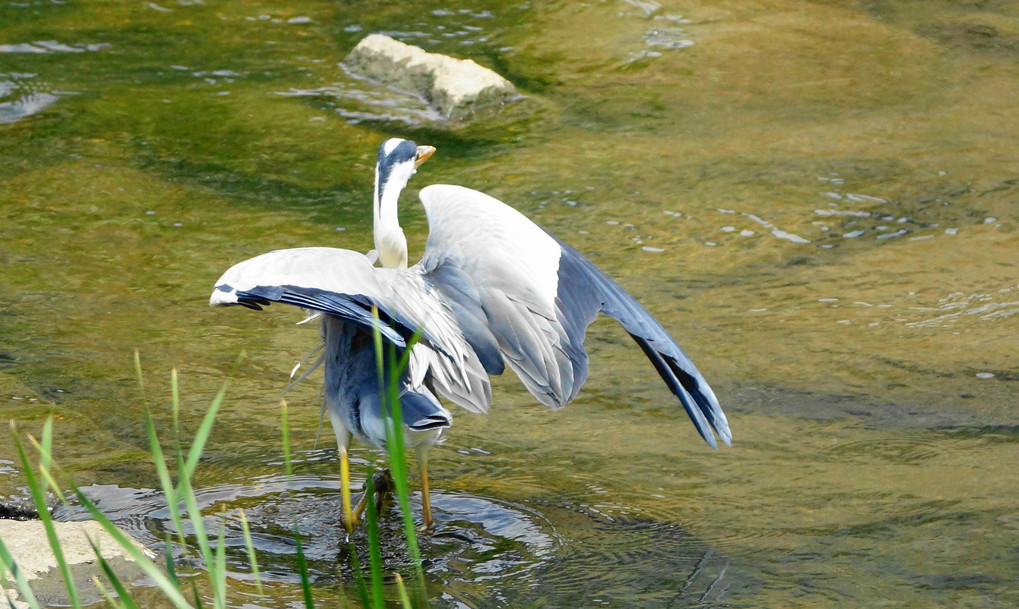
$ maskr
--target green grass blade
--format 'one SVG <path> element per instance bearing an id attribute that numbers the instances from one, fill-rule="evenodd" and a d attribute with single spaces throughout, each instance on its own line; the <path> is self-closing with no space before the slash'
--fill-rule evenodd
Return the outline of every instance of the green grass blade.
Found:
<path id="1" fill-rule="evenodd" d="M 242 529 L 248 556 L 249 564 L 251 568 L 258 596 L 263 596 L 263 592 L 257 558 L 254 548 L 253 540 L 250 531 L 249 524 L 244 511 L 240 509 L 240 517 Z"/>
<path id="2" fill-rule="evenodd" d="M 163 575 L 162 571 L 150 560 L 143 550 L 139 549 L 128 536 L 113 524 L 77 486 L 72 483 L 70 488 L 81 504 L 97 522 L 129 556 L 147 576 L 151 578 L 165 595 L 180 609 L 191 609 L 184 598 L 180 593 L 175 579 L 171 581 Z M 42 473 L 50 480 L 51 487 L 57 486 L 48 470 Z M 33 441 L 35 447 L 41 451 L 45 447 Z M 70 505 L 61 492 L 59 495 L 66 505 Z"/>
<path id="3" fill-rule="evenodd" d="M 180 589 L 180 583 L 177 575 L 176 568 L 173 557 L 172 546 L 172 536 L 167 534 L 165 539 L 164 552 L 164 557 L 167 577 L 171 581 L 175 588 Z"/>
<path id="4" fill-rule="evenodd" d="M 130 538 L 112 523 L 78 487 L 72 485 L 72 489 L 81 504 L 100 525 L 129 556 L 146 575 L 152 579 L 167 598 L 179 609 L 191 609 L 191 605 L 186 600 L 175 583 L 176 577 L 172 582 L 157 565 L 150 560 L 143 551 L 136 546 Z"/>
<path id="5" fill-rule="evenodd" d="M 230 375 L 212 401 L 200 426 L 194 437 L 185 466 L 186 475 L 189 479 L 193 475 L 212 429 L 216 416 L 229 388 L 232 379 L 236 374 L 245 356 L 245 352 L 242 350 L 234 364 Z M 175 393 L 173 403 L 174 413 L 179 409 L 179 400 Z M 175 432 L 179 431 L 175 419 Z M 173 379 L 176 383 L 176 372 L 174 371 Z"/>
<path id="6" fill-rule="evenodd" d="M 215 569 L 210 569 L 214 582 L 214 604 L 217 609 L 225 609 L 226 603 L 226 591 L 225 532 L 226 527 L 225 520 L 225 514 L 223 514 L 224 519 L 220 522 L 220 528 L 215 555 Z"/>
<path id="7" fill-rule="evenodd" d="M 0 590 L 6 591 L 10 589 L 11 584 L 7 576 L 8 570 L 5 562 L 1 556 L 0 559 Z M 8 595 L 7 596 L 8 604 L 14 605 Z"/>
<path id="8" fill-rule="evenodd" d="M 191 579 L 190 582 L 193 595 L 195 602 L 196 609 L 204 609 L 204 604 L 201 597 L 200 593 L 197 587 L 196 579 Z"/>
<path id="9" fill-rule="evenodd" d="M 45 471 L 49 471 L 52 460 L 51 458 L 52 442 L 52 432 L 53 424 L 52 417 L 48 416 L 43 427 L 41 444 L 42 450 L 40 457 L 40 470 Z M 55 486 L 54 491 L 58 490 Z"/>
<path id="10" fill-rule="evenodd" d="M 385 383 L 382 340 L 382 336 L 379 329 L 380 323 L 379 312 L 377 306 L 372 305 L 373 331 L 373 342 L 376 359 L 377 374 L 379 381 L 379 387 L 380 395 L 385 395 Z"/>
<path id="11" fill-rule="evenodd" d="M 172 521 L 177 531 L 177 538 L 183 549 L 187 547 L 179 505 L 179 497 L 166 464 L 166 459 L 157 435 L 151 413 L 144 399 L 144 382 L 141 368 L 139 351 L 135 349 L 135 365 L 139 385 L 142 390 L 147 434 L 154 464 Z M 177 405 L 178 395 L 176 387 L 176 377 L 175 370 L 171 377 L 171 381 L 174 398 L 173 403 Z M 175 441 L 177 431 L 176 424 L 178 417 L 174 406 L 174 426 Z"/>
<path id="12" fill-rule="evenodd" d="M 373 317 L 376 327 L 373 332 L 373 337 L 383 406 L 382 410 L 386 425 L 387 448 L 390 458 L 390 465 L 403 518 L 404 531 L 408 553 L 415 568 L 415 573 L 422 601 L 427 605 L 424 574 L 412 511 L 410 506 L 406 450 L 404 440 L 402 410 L 399 398 L 400 388 L 400 381 L 409 362 L 410 354 L 420 335 L 420 327 L 412 336 L 399 360 L 395 357 L 395 346 L 389 344 L 389 356 L 388 361 L 383 356 L 383 348 L 381 332 L 377 328 L 379 322 L 377 309 L 373 309 Z M 384 360 L 389 362 L 388 383 L 384 372 Z"/>
<path id="13" fill-rule="evenodd" d="M 355 543 L 351 540 L 349 543 L 349 549 L 355 576 L 358 594 L 360 598 L 362 607 L 367 608 L 372 607 L 372 603 L 366 579 L 361 568 Z"/>
<path id="14" fill-rule="evenodd" d="M 116 604 L 126 609 L 138 609 L 137 605 L 119 578 L 102 555 L 101 550 L 91 538 L 87 537 L 88 542 L 92 548 L 97 558 L 101 568 L 107 577 L 114 589 L 120 601 Z M 95 582 L 109 602 L 113 605 L 113 599 L 109 598 L 109 594 L 105 587 L 97 578 Z"/>
<path id="15" fill-rule="evenodd" d="M 60 485 L 57 482 L 52 473 L 52 454 L 43 444 L 37 441 L 30 434 L 28 437 L 33 446 L 41 455 L 40 461 L 46 460 L 51 463 L 51 467 L 44 468 L 40 468 L 39 474 L 43 479 L 48 488 L 53 489 L 54 496 L 58 498 L 66 507 L 70 508 L 71 506 L 64 494 L 60 489 Z"/>
<path id="16" fill-rule="evenodd" d="M 46 504 L 46 490 L 47 484 L 38 480 L 33 470 L 16 429 L 12 421 L 12 433 L 16 447 L 24 472 L 25 478 L 40 518 L 46 532 L 47 538 L 63 578 L 68 595 L 68 599 L 74 609 L 80 609 L 81 605 L 76 585 L 65 557 L 50 514 Z M 47 456 L 40 460 L 49 463 L 51 459 Z M 53 488 L 56 494 L 61 495 L 59 488 Z"/>
<path id="17" fill-rule="evenodd" d="M 179 497 L 167 467 L 165 457 L 157 436 L 151 415 L 146 407 L 145 411 L 146 425 L 150 448 L 153 456 L 153 460 L 164 496 L 167 502 L 172 521 L 177 529 L 178 540 L 183 548 L 187 548 L 179 505 Z"/>
<path id="18" fill-rule="evenodd" d="M 171 400 L 172 428 L 176 434 L 180 430 L 179 417 L 180 404 L 178 372 L 176 368 L 171 368 Z"/>
<path id="19" fill-rule="evenodd" d="M 179 422 L 180 417 L 179 412 L 180 409 L 179 396 L 173 387 L 176 382 L 176 376 L 174 368 L 171 374 L 171 389 L 173 398 L 171 401 L 171 415 L 172 419 L 171 429 L 172 433 L 174 454 L 178 457 L 183 454 L 182 441 L 182 433 Z M 180 462 L 181 458 L 176 458 L 177 462 L 177 470 L 178 476 L 183 476 L 183 469 Z M 182 496 L 178 486 L 177 492 L 177 496 Z"/>
<path id="20" fill-rule="evenodd" d="M 285 400 L 281 398 L 281 429 L 284 459 L 285 472 L 289 482 L 292 478 L 293 472 L 290 439 L 290 431 L 288 413 L 288 407 Z"/>
<path id="21" fill-rule="evenodd" d="M 2 539 L 0 539 L 0 560 L 6 568 L 11 574 L 15 581 L 24 601 L 29 605 L 31 609 L 40 609 L 40 605 L 22 571 L 7 548 Z M 13 603 L 9 597 L 7 599 L 10 606 L 13 607 Z"/>
<path id="22" fill-rule="evenodd" d="M 183 500 L 187 511 L 188 519 L 191 524 L 200 554 L 208 572 L 214 595 L 213 602 L 216 609 L 221 609 L 225 603 L 219 592 L 222 588 L 219 582 L 224 575 L 219 572 L 217 554 L 213 551 L 197 500 L 191 480 L 207 440 L 210 436 L 215 417 L 224 398 L 230 382 L 226 381 L 211 403 L 196 434 L 185 460 L 178 440 L 176 458 L 179 481 L 176 486 L 175 496 Z M 176 411 L 180 404 L 175 400 L 173 407 Z M 175 429 L 175 433 L 179 440 L 179 429 Z"/>
<path id="23" fill-rule="evenodd" d="M 395 576 L 396 584 L 401 604 L 407 609 L 413 609 L 413 608 L 404 583 L 402 577 L 397 573 Z"/>
<path id="24" fill-rule="evenodd" d="M 178 539 L 182 547 L 187 548 L 179 507 L 179 499 L 168 470 L 165 459 L 146 400 L 144 380 L 140 359 L 140 352 L 136 349 L 134 353 L 134 362 L 136 374 L 146 419 L 146 428 L 153 459 L 164 495 L 167 501 L 172 521 L 177 529 Z M 177 430 L 179 399 L 176 370 L 172 370 L 171 381 L 175 441 L 179 451 L 179 444 L 177 436 Z"/>
<path id="25" fill-rule="evenodd" d="M 369 550 L 369 574 L 370 578 L 372 607 L 378 609 L 384 609 L 383 586 L 383 579 L 384 575 L 382 565 L 380 536 L 378 518 L 374 497 L 375 492 L 373 460 L 370 455 L 368 469 L 366 474 L 365 489 L 367 500 L 365 512 L 365 524 Z"/>
<path id="26" fill-rule="evenodd" d="M 399 398 L 399 382 L 407 363 L 408 348 L 401 360 L 402 367 L 398 367 L 391 371 L 386 401 L 389 406 L 389 416 L 387 420 L 387 443 L 390 455 L 390 463 L 396 488 L 397 496 L 403 518 L 404 532 L 408 553 L 414 566 L 420 595 L 425 601 L 425 581 L 420 550 L 417 542 L 416 529 L 410 504 L 409 475 L 407 464 L 406 449 L 403 439 L 403 425 L 402 408 Z M 412 345 L 416 338 L 416 333 L 408 345 Z M 391 353 L 391 361 L 395 361 L 395 353 Z"/>
<path id="27" fill-rule="evenodd" d="M 296 552 L 297 564 L 301 581 L 303 596 L 305 605 L 305 609 L 314 609 L 314 603 L 307 564 L 300 538 L 299 531 L 295 525 L 294 532 L 294 538 L 296 546 Z"/>
<path id="28" fill-rule="evenodd" d="M 124 603 L 119 601 L 113 597 L 111 593 L 98 577 L 94 575 L 93 580 L 94 585 L 97 587 L 104 598 L 108 607 L 112 607 L 114 609 L 126 609 Z"/>
<path id="29" fill-rule="evenodd" d="M 217 609 L 224 609 L 226 601 L 225 544 L 223 540 L 226 532 L 221 523 L 220 542 L 213 552 L 191 481 L 212 430 L 216 416 L 224 400 L 230 384 L 229 380 L 225 381 L 211 403 L 193 439 L 185 460 L 180 447 L 179 415 L 180 405 L 177 374 L 175 369 L 171 376 L 172 404 L 174 427 L 177 450 L 177 467 L 179 480 L 173 498 L 182 498 L 185 504 L 199 550 L 207 570 L 213 590 L 213 606 Z M 181 526 L 181 536 L 183 538 L 183 530 Z"/>
<path id="30" fill-rule="evenodd" d="M 143 374 L 140 359 L 140 351 L 135 348 L 134 355 L 134 364 L 136 373 L 136 377 L 141 391 L 141 397 L 145 405 L 144 386 Z"/>
<path id="31" fill-rule="evenodd" d="M 199 550 L 206 567 L 209 571 L 210 577 L 214 577 L 215 562 L 211 547 L 200 509 L 191 484 L 190 478 L 186 473 L 182 455 L 178 454 L 177 461 L 180 478 L 178 486 L 178 491 L 183 499 Z"/>
<path id="32" fill-rule="evenodd" d="M 184 471 L 189 478 L 193 475 L 212 429 L 216 416 L 228 390 L 230 382 L 229 380 L 224 382 L 221 388 L 211 403 L 195 436 L 190 447 Z"/>

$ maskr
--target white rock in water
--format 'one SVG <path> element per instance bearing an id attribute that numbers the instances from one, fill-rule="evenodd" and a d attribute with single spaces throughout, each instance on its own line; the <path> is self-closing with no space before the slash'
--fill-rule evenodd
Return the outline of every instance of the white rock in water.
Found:
<path id="1" fill-rule="evenodd" d="M 90 583 L 92 578 L 102 573 L 94 552 L 88 541 L 90 537 L 99 547 L 103 556 L 122 580 L 128 582 L 139 578 L 144 574 L 124 549 L 95 521 L 53 522 L 64 557 L 71 569 L 84 605 L 102 602 L 103 598 L 98 589 Z M 0 520 L 0 536 L 43 606 L 69 606 L 65 585 L 56 560 L 50 548 L 42 522 L 37 520 L 29 521 Z M 8 574 L 7 590 L 0 584 L 0 599 L 7 595 L 18 609 L 29 606 L 19 598 L 19 590 Z M 153 558 L 152 554 L 135 541 L 137 547 Z M 104 585 L 110 586 L 103 575 Z"/>
<path id="2" fill-rule="evenodd" d="M 515 88 L 508 80 L 468 59 L 456 59 L 445 55 L 429 53 L 418 47 L 403 43 L 381 34 L 371 34 L 359 42 L 343 61 L 343 65 L 354 74 L 420 94 L 447 118 L 461 119 L 484 107 L 496 105 L 520 96 Z"/>

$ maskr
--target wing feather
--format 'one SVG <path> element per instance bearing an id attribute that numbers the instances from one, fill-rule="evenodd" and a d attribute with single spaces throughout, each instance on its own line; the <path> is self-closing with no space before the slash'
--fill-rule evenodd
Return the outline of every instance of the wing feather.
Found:
<path id="1" fill-rule="evenodd" d="M 712 428 L 728 445 L 732 435 L 716 397 L 694 364 L 658 321 L 633 297 L 576 250 L 554 237 L 512 208 L 487 195 L 460 186 L 434 185 L 422 189 L 420 196 L 428 216 L 430 233 L 422 265 L 425 278 L 448 300 L 457 302 L 450 309 L 464 330 L 464 338 L 478 351 L 488 354 L 484 368 L 493 374 L 501 370 L 489 360 L 493 340 L 504 360 L 537 399 L 554 408 L 573 400 L 588 376 L 588 357 L 583 345 L 587 328 L 600 311 L 619 321 L 641 347 L 668 387 L 680 400 L 701 436 L 714 448 L 716 444 Z M 476 327 L 483 318 L 488 326 Z M 445 283 L 454 277 L 456 286 Z"/>
<path id="2" fill-rule="evenodd" d="M 490 405 L 491 389 L 482 364 L 462 335 L 452 314 L 430 285 L 425 283 L 418 269 L 395 269 L 375 268 L 368 257 L 356 252 L 333 248 L 314 247 L 273 251 L 239 263 L 227 270 L 217 283 L 209 304 L 222 306 L 241 305 L 257 308 L 275 302 L 298 306 L 344 319 L 369 330 L 376 326 L 372 313 L 373 306 L 378 308 L 381 321 L 377 326 L 386 340 L 401 348 L 416 331 L 420 333 L 421 341 L 413 352 L 410 375 L 419 380 L 432 376 L 441 394 L 471 411 L 484 412 Z"/>
<path id="3" fill-rule="evenodd" d="M 668 332 L 636 299 L 576 250 L 554 237 L 563 250 L 560 274 L 579 278 L 572 289 L 562 290 L 559 296 L 566 306 L 584 317 L 593 318 L 599 311 L 617 320 L 639 345 L 651 361 L 670 390 L 679 398 L 699 433 L 710 446 L 716 447 L 712 427 L 726 445 L 731 443 L 731 433 L 725 416 L 712 390 L 693 362 Z M 583 332 L 570 338 L 576 347 L 582 350 Z"/>
<path id="4" fill-rule="evenodd" d="M 396 322 L 400 331 L 395 330 L 387 324 L 379 324 L 379 328 L 385 338 L 398 346 L 404 346 L 406 338 L 414 331 L 415 321 L 402 312 L 386 305 L 385 290 L 366 257 L 356 252 L 331 248 L 298 248 L 270 252 L 241 262 L 228 269 L 217 282 L 209 304 L 222 306 L 241 305 L 259 309 L 273 302 L 283 303 L 329 314 L 352 322 L 370 330 L 374 325 L 371 309 L 373 304 L 378 306 L 381 314 Z"/>

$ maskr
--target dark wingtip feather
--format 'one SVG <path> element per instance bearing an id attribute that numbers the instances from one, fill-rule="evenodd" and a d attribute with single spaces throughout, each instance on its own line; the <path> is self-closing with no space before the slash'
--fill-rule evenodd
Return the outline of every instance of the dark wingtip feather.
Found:
<path id="1" fill-rule="evenodd" d="M 377 327 L 387 341 L 401 348 L 406 346 L 406 337 L 413 333 L 413 329 L 399 322 L 380 310 L 380 319 L 377 325 L 371 313 L 372 301 L 362 295 L 354 294 L 343 294 L 296 286 L 255 286 L 246 290 L 236 292 L 237 304 L 250 308 L 261 310 L 261 306 L 269 306 L 273 301 L 321 312 L 344 319 L 369 330 Z M 395 321 L 395 328 L 388 322 Z"/>
<path id="2" fill-rule="evenodd" d="M 662 326 L 636 299 L 576 250 L 553 235 L 549 234 L 561 247 L 558 275 L 559 285 L 557 304 L 561 310 L 560 318 L 567 332 L 572 350 L 570 356 L 581 372 L 574 388 L 574 394 L 586 375 L 586 355 L 583 360 L 576 358 L 576 354 L 585 354 L 582 345 L 586 328 L 599 312 L 615 318 L 641 347 L 673 394 L 679 398 L 702 438 L 713 448 L 717 447 L 715 432 L 727 446 L 731 444 L 731 434 L 723 412 L 710 387 L 678 344 Z"/>
<path id="3" fill-rule="evenodd" d="M 693 375 L 671 356 L 663 355 L 671 370 L 683 387 L 695 401 L 698 407 L 712 427 L 726 445 L 731 446 L 731 432 L 724 414 L 718 401 L 711 388 L 699 374 Z"/>
<path id="4" fill-rule="evenodd" d="M 699 434 L 712 449 L 718 448 L 715 438 L 715 432 L 726 445 L 731 445 L 731 433 L 717 400 L 707 384 L 693 377 L 679 366 L 676 362 L 656 350 L 647 339 L 631 333 L 629 334 L 642 349 L 672 393 L 679 398 Z"/>

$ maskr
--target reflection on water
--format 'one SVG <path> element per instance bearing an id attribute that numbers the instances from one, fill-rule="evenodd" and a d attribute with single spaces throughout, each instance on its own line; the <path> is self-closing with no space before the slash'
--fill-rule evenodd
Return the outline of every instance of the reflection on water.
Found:
<path id="1" fill-rule="evenodd" d="M 0 124 L 12 123 L 40 112 L 59 99 L 52 93 L 38 90 L 39 86 L 35 81 L 37 74 L 0 73 Z"/>
<path id="2" fill-rule="evenodd" d="M 734 430 L 734 447 L 714 452 L 704 446 L 624 333 L 601 322 L 590 329 L 591 378 L 571 407 L 547 413 L 512 378 L 497 379 L 489 416 L 458 415 L 448 443 L 431 457 L 440 530 L 425 543 L 432 598 L 451 607 L 697 606 L 1017 607 L 1019 448 L 1016 419 L 1019 228 L 1017 17 L 1007 3 L 887 2 L 695 2 L 501 3 L 481 0 L 454 9 L 440 2 L 267 4 L 226 1 L 137 3 L 4 2 L 0 16 L 0 407 L 32 432 L 52 410 L 60 461 L 123 526 L 158 547 L 169 527 L 155 485 L 130 354 L 140 347 L 158 428 L 170 426 L 164 377 L 176 365 L 184 386 L 183 427 L 193 429 L 241 350 L 246 350 L 198 473 L 207 520 L 235 532 L 240 508 L 253 519 L 275 597 L 298 603 L 289 530 L 298 519 L 324 596 L 343 594 L 334 455 L 316 436 L 320 401 L 314 379 L 289 394 L 295 447 L 303 457 L 292 482 L 280 476 L 278 396 L 292 367 L 318 340 L 299 313 L 280 308 L 249 317 L 206 308 L 210 285 L 228 265 L 272 249 L 310 245 L 370 249 L 372 172 L 377 146 L 388 136 L 408 137 L 439 148 L 410 184 L 458 183 L 484 190 L 515 206 L 584 252 L 641 300 L 680 340 L 719 394 Z M 338 65 L 351 47 L 374 31 L 435 51 L 469 57 L 508 76 L 527 98 L 506 112 L 450 130 L 407 96 L 348 77 Z M 24 482 L 9 443 L 0 443 L 0 495 L 20 494 Z M 400 212 L 413 250 L 420 254 L 428 229 L 409 191 Z M 229 538 L 237 590 L 249 594 L 239 541 Z"/>
<path id="3" fill-rule="evenodd" d="M 756 584 L 732 567 L 730 560 L 675 524 L 633 516 L 611 516 L 594 506 L 566 500 L 523 506 L 466 493 L 439 491 L 431 495 L 436 528 L 418 538 L 429 583 L 448 606 L 470 607 L 571 606 L 578 604 L 639 607 L 724 605 L 730 593 Z M 241 509 L 248 520 L 262 578 L 275 602 L 300 599 L 300 595 L 276 584 L 300 584 L 293 566 L 296 555 L 294 536 L 298 530 L 313 584 L 320 587 L 354 580 L 345 530 L 342 525 L 338 477 L 268 475 L 196 489 L 196 501 L 205 514 L 203 524 L 215 537 L 222 527 L 231 579 L 238 584 L 253 585 L 241 524 Z M 152 549 L 160 549 L 167 537 L 178 535 L 160 490 L 93 484 L 81 490 L 122 529 Z M 386 570 L 409 572 L 400 518 L 395 507 L 388 503 L 379 522 Z M 671 585 L 664 590 L 647 589 L 647 573 L 668 573 Z M 61 507 L 54 516 L 66 521 L 88 516 L 84 509 L 69 512 Z M 354 541 L 360 552 L 366 552 L 363 529 L 356 530 Z M 185 560 L 183 550 L 174 542 L 173 553 L 179 562 Z M 185 518 L 185 539 L 193 540 L 192 524 Z M 308 462 L 320 461 L 325 452 L 310 453 Z M 417 494 L 410 503 L 417 514 L 421 511 Z M 641 565 L 640 569 L 619 569 L 627 565 Z"/>
<path id="4" fill-rule="evenodd" d="M 1001 288 L 989 293 L 967 294 L 963 292 L 954 292 L 938 299 L 936 305 L 927 307 L 916 307 L 914 315 L 933 316 L 923 320 L 906 322 L 909 327 L 948 327 L 957 323 L 962 316 L 973 316 L 982 321 L 1000 321 L 1019 314 L 1019 285 Z"/>
<path id="5" fill-rule="evenodd" d="M 83 43 L 67 44 L 54 40 L 45 40 L 28 43 L 4 44 L 0 45 L 0 53 L 28 53 L 35 54 L 58 53 L 82 53 L 90 51 L 98 51 L 112 46 L 108 43 L 82 44 Z"/>
<path id="6" fill-rule="evenodd" d="M 418 127 L 433 122 L 445 120 L 442 114 L 430 106 L 424 98 L 416 94 L 399 90 L 353 76 L 348 71 L 347 75 L 352 83 L 337 83 L 331 86 L 312 89 L 293 89 L 279 94 L 284 96 L 326 99 L 325 106 L 333 109 L 341 118 L 354 125 L 369 121 L 389 122 L 395 121 L 411 127 Z"/>

